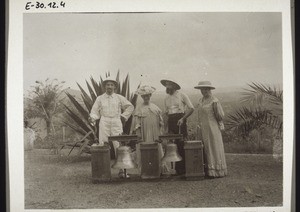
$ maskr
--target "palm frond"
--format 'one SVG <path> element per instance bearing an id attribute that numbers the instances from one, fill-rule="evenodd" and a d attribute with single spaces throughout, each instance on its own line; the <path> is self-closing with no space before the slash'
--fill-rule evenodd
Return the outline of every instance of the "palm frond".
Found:
<path id="1" fill-rule="evenodd" d="M 260 83 L 256 83 L 252 82 L 252 84 L 248 84 L 248 86 L 252 89 L 244 89 L 243 96 L 241 100 L 243 102 L 247 102 L 253 105 L 259 105 L 259 106 L 263 105 L 266 101 L 272 104 L 278 105 L 282 105 L 283 101 L 283 91 L 276 87 L 272 88 L 269 86 L 264 85 Z"/>
<path id="2" fill-rule="evenodd" d="M 257 129 L 258 129 L 263 126 L 267 126 L 277 130 L 280 131 L 282 130 L 282 122 L 278 116 L 273 115 L 271 111 L 270 110 L 258 108 L 254 109 L 243 107 L 235 112 L 234 114 L 228 115 L 227 119 L 225 123 L 228 129 L 236 132 L 239 134 L 248 135 L 252 130 Z"/>

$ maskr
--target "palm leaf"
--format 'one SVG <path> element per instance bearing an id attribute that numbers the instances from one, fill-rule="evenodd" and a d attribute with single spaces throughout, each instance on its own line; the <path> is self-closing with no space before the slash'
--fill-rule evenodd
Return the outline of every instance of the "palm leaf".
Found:
<path id="1" fill-rule="evenodd" d="M 282 128 L 282 121 L 276 116 L 274 116 L 270 110 L 258 108 L 254 109 L 246 108 L 245 107 L 236 111 L 234 114 L 228 115 L 227 119 L 225 123 L 226 124 L 228 129 L 236 132 L 240 134 L 248 135 L 252 130 L 257 129 L 258 129 L 263 126 L 268 126 L 274 129 L 276 129 L 280 131 Z"/>
<path id="2" fill-rule="evenodd" d="M 270 88 L 272 87 L 268 86 L 258 83 L 251 82 L 253 83 L 247 85 L 252 89 L 245 89 L 244 88 L 245 92 L 243 92 L 242 102 L 248 102 L 254 105 L 263 105 L 264 101 L 266 100 L 271 103 L 274 104 L 278 105 L 282 104 L 283 101 L 282 96 L 283 93 L 282 90 L 280 90 L 274 87 L 275 88 Z"/>

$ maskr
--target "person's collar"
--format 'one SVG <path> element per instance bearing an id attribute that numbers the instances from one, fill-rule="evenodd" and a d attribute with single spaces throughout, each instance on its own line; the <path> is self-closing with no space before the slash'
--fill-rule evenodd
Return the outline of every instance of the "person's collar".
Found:
<path id="1" fill-rule="evenodd" d="M 115 95 L 115 93 L 113 93 L 110 95 L 105 92 L 104 96 L 108 98 L 110 97 L 114 97 Z"/>

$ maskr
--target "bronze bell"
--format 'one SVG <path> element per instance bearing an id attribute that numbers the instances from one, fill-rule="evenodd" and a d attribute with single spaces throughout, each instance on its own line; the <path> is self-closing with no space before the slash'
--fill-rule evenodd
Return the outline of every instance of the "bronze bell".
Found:
<path id="1" fill-rule="evenodd" d="M 166 148 L 166 152 L 163 158 L 162 159 L 163 164 L 165 162 L 177 162 L 182 160 L 182 158 L 179 154 L 178 152 L 177 145 L 173 143 L 169 143 L 171 144 L 167 144 Z"/>
<path id="2" fill-rule="evenodd" d="M 116 161 L 112 166 L 112 168 L 119 169 L 129 169 L 136 168 L 137 166 L 133 161 L 130 154 L 131 152 L 131 148 L 127 146 L 119 146 L 121 147 L 117 148 L 117 157 Z"/>

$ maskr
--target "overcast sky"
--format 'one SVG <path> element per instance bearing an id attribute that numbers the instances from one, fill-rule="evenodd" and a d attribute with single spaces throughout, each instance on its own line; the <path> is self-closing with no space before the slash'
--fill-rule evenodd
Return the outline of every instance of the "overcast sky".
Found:
<path id="1" fill-rule="evenodd" d="M 24 86 L 26 90 L 37 80 L 44 80 L 48 77 L 66 81 L 68 86 L 77 90 L 76 82 L 83 85 L 85 80 L 92 76 L 99 80 L 100 74 L 103 78 L 105 72 L 110 71 L 114 77 L 119 69 L 123 78 L 129 72 L 133 90 L 140 81 L 144 84 L 149 84 L 160 90 L 164 89 L 160 83 L 160 79 L 169 78 L 174 79 L 185 89 L 191 88 L 201 80 L 210 80 L 218 88 L 230 86 L 243 86 L 252 81 L 274 84 L 282 84 L 282 57 L 281 14 L 277 13 L 168 13 L 78 14 L 55 14 L 24 14 Z"/>

